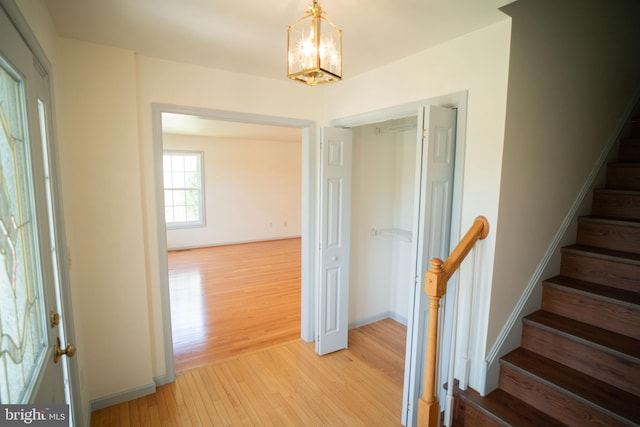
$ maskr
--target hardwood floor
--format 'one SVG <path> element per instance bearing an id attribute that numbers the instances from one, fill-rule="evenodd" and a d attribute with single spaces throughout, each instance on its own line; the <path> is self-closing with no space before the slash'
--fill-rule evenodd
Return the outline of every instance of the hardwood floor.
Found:
<path id="1" fill-rule="evenodd" d="M 92 415 L 91 426 L 247 426 L 262 425 L 285 426 L 355 426 L 400 426 L 406 333 L 405 325 L 388 319 L 349 331 L 349 349 L 320 357 L 315 353 L 314 344 L 300 341 L 300 239 L 283 240 L 173 252 L 169 253 L 169 269 L 175 361 L 177 377 L 175 382 L 158 388 L 155 394 L 96 411 Z"/>
<path id="2" fill-rule="evenodd" d="M 175 371 L 181 371 L 275 344 L 300 338 L 300 238 L 168 252 L 168 258 Z"/>
<path id="3" fill-rule="evenodd" d="M 305 343 L 298 339 L 234 357 L 180 373 L 174 383 L 159 387 L 155 394 L 93 412 L 91 426 L 259 426 L 400 426 L 406 327 L 392 320 L 388 319 L 349 331 L 349 349 L 319 357 L 314 350 L 314 343 Z"/>

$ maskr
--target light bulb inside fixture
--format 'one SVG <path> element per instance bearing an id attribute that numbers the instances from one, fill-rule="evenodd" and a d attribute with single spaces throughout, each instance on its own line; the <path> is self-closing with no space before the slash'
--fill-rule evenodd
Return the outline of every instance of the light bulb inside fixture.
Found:
<path id="1" fill-rule="evenodd" d="M 340 80 L 342 71 L 341 60 L 341 31 L 322 15 L 325 14 L 315 0 L 313 6 L 307 11 L 306 15 L 288 29 L 288 77 L 312 85 Z"/>

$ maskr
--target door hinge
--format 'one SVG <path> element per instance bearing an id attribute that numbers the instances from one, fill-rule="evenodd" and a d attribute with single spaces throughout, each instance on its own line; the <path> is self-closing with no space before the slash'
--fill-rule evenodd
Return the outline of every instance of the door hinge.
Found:
<path id="1" fill-rule="evenodd" d="M 423 129 L 422 133 L 422 137 L 423 139 L 427 139 L 428 135 L 427 129 Z"/>

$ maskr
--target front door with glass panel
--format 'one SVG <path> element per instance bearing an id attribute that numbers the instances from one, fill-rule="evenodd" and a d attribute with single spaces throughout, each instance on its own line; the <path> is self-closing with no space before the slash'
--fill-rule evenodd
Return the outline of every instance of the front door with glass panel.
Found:
<path id="1" fill-rule="evenodd" d="M 70 403 L 69 392 L 65 390 L 66 362 L 64 355 L 73 353 L 73 346 L 67 346 L 60 321 L 65 319 L 61 309 L 59 290 L 60 282 L 58 271 L 60 266 L 57 251 L 47 151 L 47 99 L 46 78 L 34 57 L 2 8 L 0 8 L 0 404 L 55 404 Z M 66 345 L 56 350 L 57 343 Z M 60 357 L 54 362 L 56 351 Z"/>

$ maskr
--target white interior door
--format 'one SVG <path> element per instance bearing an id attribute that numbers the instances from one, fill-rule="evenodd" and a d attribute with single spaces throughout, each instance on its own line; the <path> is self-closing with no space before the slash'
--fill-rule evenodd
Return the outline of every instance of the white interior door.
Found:
<path id="1" fill-rule="evenodd" d="M 60 321 L 65 318 L 61 306 L 59 270 L 61 266 L 56 243 L 55 224 L 60 218 L 54 218 L 55 205 L 49 172 L 48 135 L 49 100 L 46 74 L 3 9 L 0 9 L 0 367 L 0 404 L 39 404 L 46 405 L 71 403 L 69 390 L 65 388 L 66 356 L 54 363 L 55 346 L 60 338 L 62 346 L 66 344 Z M 55 318 L 51 313 L 58 313 L 60 318 Z"/>
<path id="2" fill-rule="evenodd" d="M 403 414 L 402 421 L 407 426 L 415 425 L 417 420 L 417 402 L 422 393 L 429 303 L 424 290 L 424 279 L 432 258 L 446 259 L 449 249 L 455 156 L 455 141 L 456 113 L 454 109 L 432 106 L 424 108 L 422 120 L 418 120 L 419 129 L 422 121 L 423 134 L 421 143 L 417 146 L 417 179 L 416 192 L 417 208 L 413 234 L 417 237 L 414 244 L 416 281 L 411 296 L 412 303 L 408 323 L 408 329 L 403 406 L 406 410 Z"/>
<path id="3" fill-rule="evenodd" d="M 320 151 L 320 220 L 319 239 L 320 243 L 319 258 L 319 273 L 316 299 L 318 303 L 316 350 L 318 354 L 322 355 L 346 348 L 348 339 L 349 254 L 350 246 L 351 175 L 352 161 L 352 132 L 348 129 L 322 128 Z"/>

